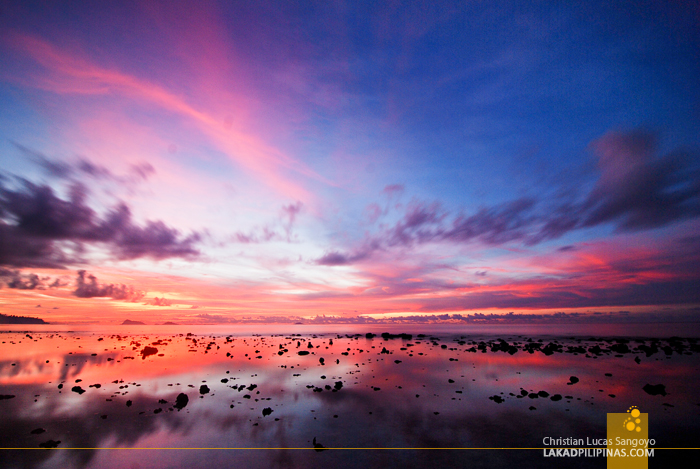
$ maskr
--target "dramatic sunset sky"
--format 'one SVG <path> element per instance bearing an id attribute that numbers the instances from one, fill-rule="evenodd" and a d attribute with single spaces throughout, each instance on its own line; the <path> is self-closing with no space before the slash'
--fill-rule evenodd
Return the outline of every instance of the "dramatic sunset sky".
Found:
<path id="1" fill-rule="evenodd" d="M 695 2 L 634 2 L 364 2 L 360 1 L 286 2 L 1 2 L 0 16 L 0 312 L 59 322 L 119 323 L 126 318 L 148 322 L 210 323 L 253 318 L 292 320 L 324 314 L 341 318 L 494 313 L 592 313 L 624 316 L 700 314 L 700 9 Z"/>

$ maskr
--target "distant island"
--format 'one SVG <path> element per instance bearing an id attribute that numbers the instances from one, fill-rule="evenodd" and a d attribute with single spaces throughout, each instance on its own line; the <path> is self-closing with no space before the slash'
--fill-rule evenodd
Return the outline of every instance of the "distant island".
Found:
<path id="1" fill-rule="evenodd" d="M 134 321 L 127 319 L 128 320 L 123 321 L 122 325 L 144 325 L 146 324 L 140 321 Z"/>
<path id="2" fill-rule="evenodd" d="M 164 325 L 177 325 L 179 324 L 169 321 L 164 323 L 162 324 Z"/>
<path id="3" fill-rule="evenodd" d="M 7 315 L 0 313 L 0 324 L 50 324 L 39 318 L 18 316 L 11 315 Z"/>

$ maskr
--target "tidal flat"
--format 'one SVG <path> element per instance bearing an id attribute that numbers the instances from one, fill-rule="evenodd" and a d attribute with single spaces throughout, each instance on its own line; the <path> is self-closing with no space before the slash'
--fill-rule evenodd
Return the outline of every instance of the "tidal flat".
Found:
<path id="1" fill-rule="evenodd" d="M 543 458 L 544 439 L 599 441 L 606 439 L 606 413 L 625 412 L 633 405 L 649 416 L 649 434 L 657 449 L 651 466 L 683 457 L 682 451 L 665 448 L 697 448 L 700 434 L 700 342 L 696 336 L 654 335 L 598 335 L 531 328 L 476 329 L 383 326 L 298 328 L 293 327 L 253 328 L 121 327 L 110 333 L 94 329 L 62 330 L 48 326 L 26 330 L 27 326 L 0 332 L 0 467 L 17 468 L 401 467 L 500 467 L 516 464 L 522 467 L 605 467 L 605 457 Z"/>

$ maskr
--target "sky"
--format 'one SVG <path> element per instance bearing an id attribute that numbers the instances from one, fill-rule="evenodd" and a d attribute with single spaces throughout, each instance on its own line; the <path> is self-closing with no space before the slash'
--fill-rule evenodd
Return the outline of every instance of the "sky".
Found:
<path id="1" fill-rule="evenodd" d="M 474 318 L 505 314 L 643 316 L 650 313 L 663 320 L 700 315 L 700 25 L 700 9 L 695 2 L 342 2 L 49 2 L 1 2 L 0 11 L 0 312 L 57 322 L 117 324 L 127 318 L 151 323 L 281 322 L 327 316 L 325 320 L 352 321 L 401 317 Z"/>

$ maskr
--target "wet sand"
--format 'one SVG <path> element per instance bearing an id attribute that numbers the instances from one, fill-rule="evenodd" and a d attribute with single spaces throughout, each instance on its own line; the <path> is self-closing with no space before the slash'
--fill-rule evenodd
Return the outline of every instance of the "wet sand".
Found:
<path id="1" fill-rule="evenodd" d="M 658 448 L 697 447 L 700 430 L 699 358 L 700 341 L 692 337 L 625 337 L 508 335 L 451 333 L 442 330 L 422 333 L 383 333 L 380 327 L 366 333 L 303 333 L 251 335 L 188 333 L 183 325 L 178 333 L 124 333 L 17 331 L 0 333 L 0 440 L 3 448 L 0 452 L 1 467 L 158 467 L 420 467 L 495 467 L 517 464 L 522 467 L 605 467 L 605 458 L 545 459 L 541 450 L 495 450 L 469 448 L 543 448 L 543 437 L 606 439 L 606 412 L 625 412 L 632 404 L 650 415 L 649 434 Z M 672 459 L 677 452 L 657 450 L 653 465 Z"/>

